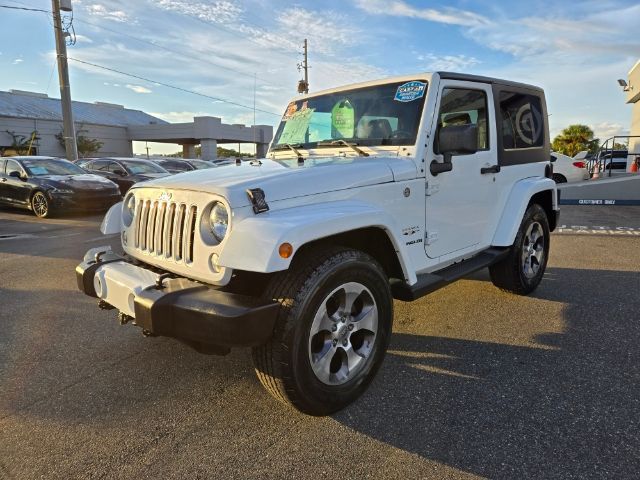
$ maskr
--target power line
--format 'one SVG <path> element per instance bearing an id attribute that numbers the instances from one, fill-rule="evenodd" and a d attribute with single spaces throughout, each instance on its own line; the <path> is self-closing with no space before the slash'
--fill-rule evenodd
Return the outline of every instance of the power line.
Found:
<path id="1" fill-rule="evenodd" d="M 50 10 L 21 7 L 6 5 L 0 5 L 0 8 L 12 9 L 17 10 L 29 11 L 38 12 L 51 13 L 51 11 Z"/>
<path id="2" fill-rule="evenodd" d="M 253 107 L 236 102 L 198 92 L 173 85 L 122 71 L 112 68 L 86 61 L 78 59 L 69 56 L 68 59 L 76 62 L 115 73 L 147 82 L 184 92 L 232 105 L 251 110 L 253 110 Z M 261 109 L 256 109 L 256 111 L 267 114 L 281 117 L 281 114 Z"/>

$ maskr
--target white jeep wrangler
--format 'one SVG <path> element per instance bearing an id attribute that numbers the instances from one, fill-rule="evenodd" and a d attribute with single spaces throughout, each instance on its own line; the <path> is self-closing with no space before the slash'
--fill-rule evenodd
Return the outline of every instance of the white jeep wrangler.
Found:
<path id="1" fill-rule="evenodd" d="M 99 299 L 100 308 L 117 308 L 121 323 L 130 321 L 143 329 L 143 334 L 174 337 L 205 353 L 227 354 L 230 347 L 252 347 L 257 376 L 270 394 L 308 414 L 325 415 L 343 408 L 364 392 L 382 362 L 392 331 L 393 299 L 412 301 L 486 266 L 496 287 L 526 295 L 540 283 L 548 260 L 550 233 L 558 223 L 558 198 L 551 170 L 545 96 L 540 88 L 491 78 L 441 72 L 357 84 L 297 98 L 288 105 L 265 159 L 176 175 L 136 185 L 109 211 L 101 227 L 104 233 L 121 232 L 122 253 L 90 250 L 76 270 L 80 290 Z"/>

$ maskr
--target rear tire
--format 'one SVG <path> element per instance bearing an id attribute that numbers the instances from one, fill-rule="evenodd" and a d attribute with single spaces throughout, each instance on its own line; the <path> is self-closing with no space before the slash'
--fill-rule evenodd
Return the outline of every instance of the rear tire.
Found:
<path id="1" fill-rule="evenodd" d="M 489 267 L 490 276 L 494 285 L 506 291 L 521 295 L 526 295 L 536 289 L 542 279 L 547 265 L 550 237 L 550 232 L 548 220 L 545 210 L 539 204 L 532 204 L 527 208 L 514 242 L 507 257 L 495 264 Z"/>
<path id="2" fill-rule="evenodd" d="M 304 413 L 317 416 L 331 414 L 349 405 L 365 391 L 380 365 L 388 345 L 392 327 L 393 303 L 387 276 L 377 261 L 363 252 L 339 247 L 312 249 L 294 260 L 289 270 L 274 276 L 264 295 L 281 303 L 272 338 L 269 343 L 253 349 L 253 358 L 257 376 L 268 392 L 280 401 L 291 405 Z"/>
<path id="3" fill-rule="evenodd" d="M 567 183 L 567 179 L 563 175 L 556 173 L 555 172 L 552 176 L 552 178 L 555 182 L 556 184 Z"/>

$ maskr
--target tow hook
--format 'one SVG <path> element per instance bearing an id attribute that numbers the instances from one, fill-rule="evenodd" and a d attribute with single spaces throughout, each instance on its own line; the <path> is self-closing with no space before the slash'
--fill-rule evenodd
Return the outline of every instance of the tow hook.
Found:
<path id="1" fill-rule="evenodd" d="M 120 325 L 124 325 L 128 323 L 133 320 L 133 317 L 130 316 L 122 312 L 119 312 L 118 315 L 118 320 L 120 324 Z"/>

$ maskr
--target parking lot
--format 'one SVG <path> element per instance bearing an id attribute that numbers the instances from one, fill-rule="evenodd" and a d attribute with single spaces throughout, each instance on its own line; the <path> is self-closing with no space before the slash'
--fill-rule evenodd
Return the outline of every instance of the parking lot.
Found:
<path id="1" fill-rule="evenodd" d="M 530 297 L 519 297 L 496 290 L 483 271 L 411 304 L 396 302 L 393 342 L 379 374 L 363 397 L 344 411 L 327 418 L 310 418 L 278 403 L 263 390 L 254 375 L 249 351 L 236 350 L 226 357 L 204 356 L 171 339 L 142 337 L 138 328 L 118 326 L 114 311 L 99 311 L 92 300 L 77 291 L 74 269 L 87 248 L 118 242 L 118 236 L 103 238 L 97 229 L 102 216 L 78 216 L 40 220 L 25 212 L 0 209 L 0 478 L 465 478 L 476 477 L 503 478 L 638 478 L 640 457 L 640 207 L 563 206 L 560 231 L 552 235 L 551 259 L 542 285 Z"/>

